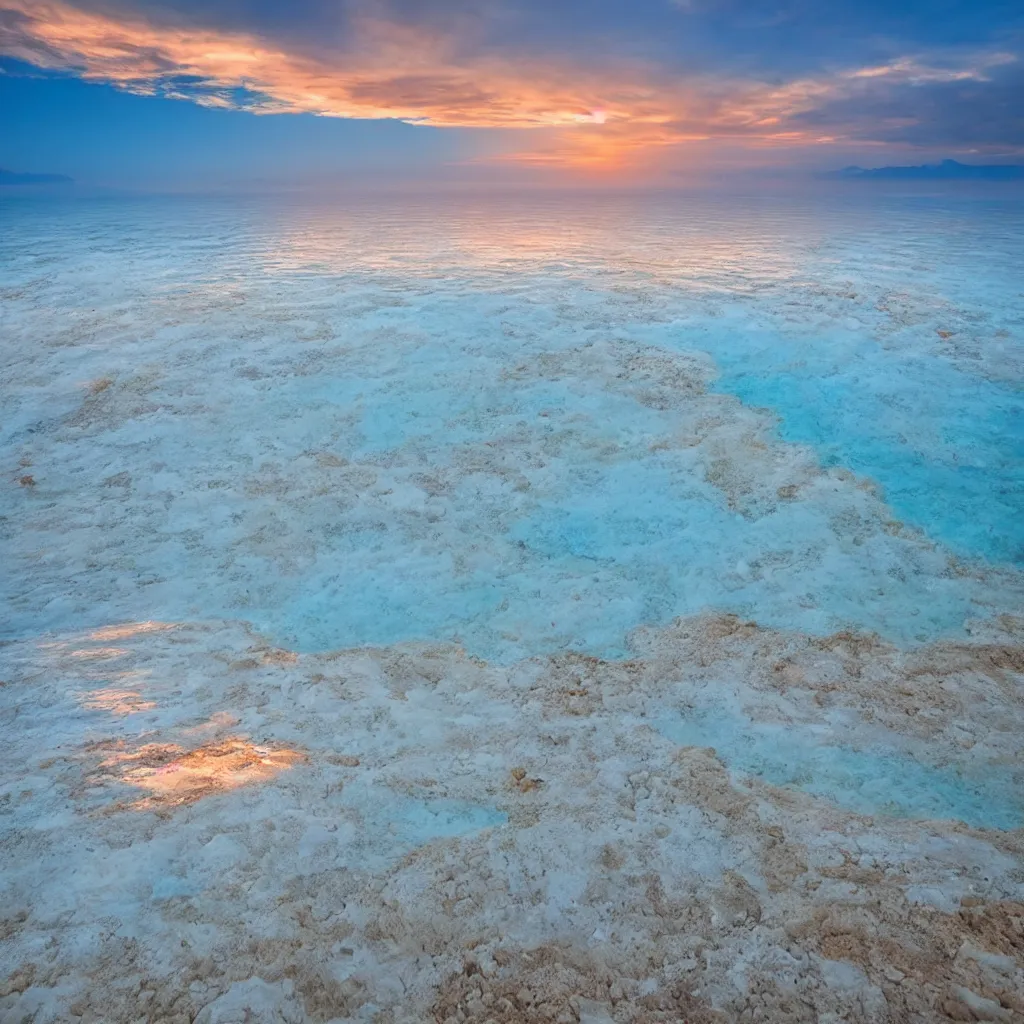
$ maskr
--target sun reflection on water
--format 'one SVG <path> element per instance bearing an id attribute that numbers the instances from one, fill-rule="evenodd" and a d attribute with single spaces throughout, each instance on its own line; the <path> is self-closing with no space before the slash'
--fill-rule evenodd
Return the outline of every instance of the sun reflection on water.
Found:
<path id="1" fill-rule="evenodd" d="M 295 750 L 258 746 L 242 738 L 228 738 L 211 742 L 190 751 L 174 743 L 147 743 L 134 748 L 118 743 L 87 777 L 88 785 L 99 786 L 112 783 L 122 783 L 147 793 L 139 800 L 112 805 L 111 810 L 149 810 L 179 806 L 196 802 L 204 798 L 270 779 L 282 771 L 304 761 L 306 756 Z"/>

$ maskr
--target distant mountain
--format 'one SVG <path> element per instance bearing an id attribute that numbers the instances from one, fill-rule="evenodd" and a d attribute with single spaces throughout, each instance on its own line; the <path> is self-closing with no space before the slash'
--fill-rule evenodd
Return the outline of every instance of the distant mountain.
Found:
<path id="1" fill-rule="evenodd" d="M 73 179 L 65 175 L 53 174 L 18 173 L 0 168 L 0 186 L 7 185 L 67 184 L 73 183 Z"/>
<path id="2" fill-rule="evenodd" d="M 852 166 L 824 175 L 829 178 L 850 179 L 903 179 L 926 180 L 982 180 L 991 181 L 1024 180 L 1024 165 L 971 165 L 948 159 L 940 163 L 911 166 L 890 166 L 868 169 Z"/>

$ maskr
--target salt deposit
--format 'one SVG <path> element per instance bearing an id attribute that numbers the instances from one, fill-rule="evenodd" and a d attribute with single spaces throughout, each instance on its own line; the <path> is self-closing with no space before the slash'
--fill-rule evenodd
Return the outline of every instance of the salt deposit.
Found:
<path id="1" fill-rule="evenodd" d="M 1024 1020 L 1024 688 L 1020 411 L 1022 209 L 876 199 L 860 206 L 625 197 L 593 208 L 533 199 L 496 207 L 393 204 L 333 207 L 232 200 L 5 201 L 10 228 L 0 240 L 3 517 L 2 975 L 0 1022 L 395 1022 Z"/>

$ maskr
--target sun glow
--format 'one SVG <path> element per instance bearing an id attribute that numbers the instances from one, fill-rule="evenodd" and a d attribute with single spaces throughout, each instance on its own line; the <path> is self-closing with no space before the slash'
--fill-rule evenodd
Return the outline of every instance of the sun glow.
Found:
<path id="1" fill-rule="evenodd" d="M 115 809 L 151 810 L 193 803 L 207 797 L 267 780 L 304 760 L 304 755 L 294 750 L 260 747 L 240 738 L 228 738 L 188 751 L 174 743 L 150 743 L 134 748 L 118 748 L 101 759 L 95 770 L 88 775 L 88 783 L 93 786 L 116 782 L 144 791 L 147 795 L 126 805 L 115 805 Z"/>
<path id="2" fill-rule="evenodd" d="M 989 69 L 1017 58 L 1004 52 L 966 59 L 960 66 L 935 67 L 913 57 L 778 83 L 724 75 L 688 74 L 635 59 L 610 60 L 597 72 L 570 55 L 537 57 L 478 50 L 459 37 L 376 16 L 357 16 L 341 49 L 289 47 L 245 32 L 202 29 L 80 9 L 63 0 L 0 0 L 0 10 L 12 15 L 0 23 L 0 52 L 43 68 L 72 72 L 87 80 L 107 82 L 129 92 L 191 101 L 206 107 L 243 110 L 256 114 L 304 113 L 348 119 L 394 119 L 423 126 L 537 130 L 539 144 L 496 157 L 498 162 L 581 170 L 623 170 L 657 163 L 667 147 L 682 148 L 711 138 L 762 146 L 822 145 L 844 140 L 844 131 L 811 129 L 798 118 L 833 99 L 853 96 L 879 82 L 911 84 L 984 80 Z"/>

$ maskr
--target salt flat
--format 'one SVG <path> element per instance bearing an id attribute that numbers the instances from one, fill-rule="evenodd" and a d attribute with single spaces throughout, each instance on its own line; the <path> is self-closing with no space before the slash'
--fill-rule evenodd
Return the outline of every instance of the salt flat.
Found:
<path id="1" fill-rule="evenodd" d="M 687 197 L 338 202 L 208 198 L 6 201 L 2 261 L 3 630 L 3 1021 L 305 1021 L 1014 1020 L 1024 1016 L 1024 779 L 1019 750 L 1024 704 L 1020 262 L 1024 208 L 1016 200 L 858 196 L 791 199 Z"/>

